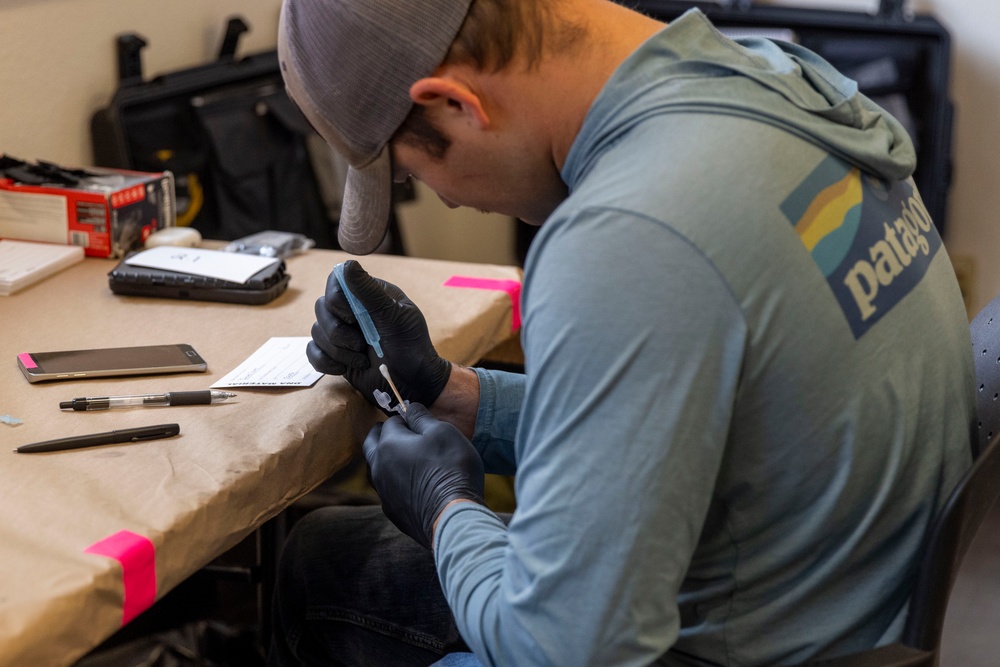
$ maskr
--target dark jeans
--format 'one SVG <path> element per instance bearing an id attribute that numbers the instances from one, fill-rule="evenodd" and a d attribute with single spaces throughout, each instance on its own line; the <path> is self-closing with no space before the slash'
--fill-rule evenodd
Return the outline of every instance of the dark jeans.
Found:
<path id="1" fill-rule="evenodd" d="M 451 652 L 468 651 L 459 634 L 439 585 L 432 554 L 387 521 L 379 506 L 335 506 L 315 510 L 296 523 L 286 543 L 280 561 L 274 608 L 274 636 L 268 662 L 271 667 L 288 667 L 294 665 L 346 665 L 352 667 L 367 665 L 429 665 Z"/>

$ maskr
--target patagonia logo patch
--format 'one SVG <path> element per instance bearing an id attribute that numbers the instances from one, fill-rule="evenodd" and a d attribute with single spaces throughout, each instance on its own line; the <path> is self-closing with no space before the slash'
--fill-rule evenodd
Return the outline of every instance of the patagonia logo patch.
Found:
<path id="1" fill-rule="evenodd" d="M 838 301 L 856 339 L 860 337 L 909 293 L 922 279 L 931 261 L 943 244 L 925 207 L 910 182 L 895 183 L 889 189 L 884 182 L 866 175 L 839 159 L 831 156 L 825 159 L 781 205 L 781 209 L 824 276 Z"/>

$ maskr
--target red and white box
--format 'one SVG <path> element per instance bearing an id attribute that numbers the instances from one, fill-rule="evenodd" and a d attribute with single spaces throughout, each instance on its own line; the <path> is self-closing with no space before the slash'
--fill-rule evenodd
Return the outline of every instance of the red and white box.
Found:
<path id="1" fill-rule="evenodd" d="M 173 175 L 169 171 L 154 173 L 90 167 L 73 172 L 85 174 L 71 185 L 56 183 L 28 184 L 0 174 L 0 238 L 4 238 L 82 246 L 87 256 L 119 259 L 129 251 L 141 247 L 148 236 L 157 230 L 174 226 L 176 211 Z"/>

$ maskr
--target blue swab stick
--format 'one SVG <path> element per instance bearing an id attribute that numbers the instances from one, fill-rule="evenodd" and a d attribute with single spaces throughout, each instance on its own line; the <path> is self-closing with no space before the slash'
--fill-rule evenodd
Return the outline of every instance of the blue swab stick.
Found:
<path id="1" fill-rule="evenodd" d="M 335 266 L 334 271 L 340 285 L 356 318 L 366 340 L 374 349 L 379 358 L 383 358 L 383 352 L 380 343 L 380 336 L 369 314 L 364 306 L 352 293 L 348 287 L 344 275 L 344 264 L 340 263 Z"/>

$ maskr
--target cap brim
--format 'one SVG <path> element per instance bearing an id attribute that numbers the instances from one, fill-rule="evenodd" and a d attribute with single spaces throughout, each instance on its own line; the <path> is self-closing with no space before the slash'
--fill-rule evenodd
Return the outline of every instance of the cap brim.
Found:
<path id="1" fill-rule="evenodd" d="M 392 168 L 389 148 L 385 147 L 376 159 L 361 169 L 350 167 L 347 174 L 338 233 L 339 244 L 343 250 L 356 255 L 366 255 L 372 253 L 381 245 L 387 233 L 391 207 L 392 185 Z"/>

